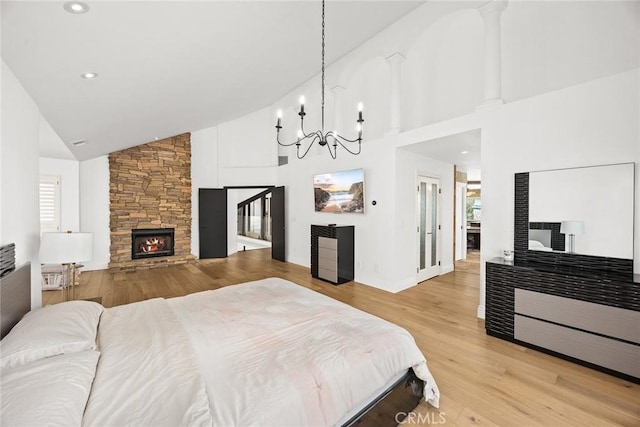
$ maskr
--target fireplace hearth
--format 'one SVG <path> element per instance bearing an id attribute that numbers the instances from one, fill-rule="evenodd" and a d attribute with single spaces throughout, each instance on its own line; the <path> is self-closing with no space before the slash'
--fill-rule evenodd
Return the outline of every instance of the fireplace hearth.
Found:
<path id="1" fill-rule="evenodd" d="M 170 256 L 174 255 L 174 228 L 161 228 L 159 229 L 133 229 L 131 234 L 132 248 L 131 258 L 135 259 L 155 257 Z"/>

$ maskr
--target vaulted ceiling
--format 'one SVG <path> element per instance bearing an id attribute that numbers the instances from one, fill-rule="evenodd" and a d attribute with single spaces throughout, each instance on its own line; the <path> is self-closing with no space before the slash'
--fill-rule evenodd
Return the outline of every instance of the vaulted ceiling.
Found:
<path id="1" fill-rule="evenodd" d="M 38 105 L 43 116 L 77 159 L 82 160 L 183 132 L 206 128 L 266 107 L 318 73 L 320 68 L 321 1 L 257 1 L 191 1 L 181 2 L 159 1 L 86 1 L 91 10 L 83 14 L 69 14 L 58 1 L 2 1 L 2 58 Z M 329 1 L 326 6 L 327 24 L 327 62 L 332 63 L 423 3 L 419 1 Z M 96 72 L 96 79 L 82 79 L 81 73 Z M 72 142 L 87 140 L 86 146 L 74 147 Z"/>

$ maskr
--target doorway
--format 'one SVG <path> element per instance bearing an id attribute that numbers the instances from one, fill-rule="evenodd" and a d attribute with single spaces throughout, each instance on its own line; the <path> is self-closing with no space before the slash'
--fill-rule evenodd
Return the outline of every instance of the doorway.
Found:
<path id="1" fill-rule="evenodd" d="M 244 226 L 252 230 L 251 216 L 255 216 L 259 236 L 269 233 L 271 241 L 270 245 L 273 259 L 285 261 L 285 206 L 284 187 L 262 186 L 253 186 L 233 187 L 229 186 L 221 189 L 199 189 L 199 226 L 200 258 L 220 258 L 227 257 L 229 253 L 236 253 L 237 240 L 237 229 Z M 260 206 L 259 215 L 247 215 L 247 224 L 236 214 L 255 200 L 251 200 L 242 206 L 238 206 L 237 199 L 237 194 L 233 193 L 229 204 L 229 190 L 248 189 L 265 189 L 264 194 L 260 193 L 256 199 Z M 269 221 L 263 224 L 262 218 L 264 212 L 270 213 L 267 217 Z M 268 193 L 270 194 L 268 202 L 262 198 Z"/>
<path id="2" fill-rule="evenodd" d="M 441 210 L 441 184 L 439 178 L 423 176 L 418 176 L 417 195 L 417 217 L 418 221 L 417 232 L 418 237 L 417 242 L 417 258 L 418 262 L 417 273 L 417 282 L 421 282 L 439 275 L 441 271 L 440 253 L 441 241 L 440 208 Z"/>
<path id="3" fill-rule="evenodd" d="M 467 225 L 466 202 L 467 187 L 466 183 L 456 182 L 455 219 L 455 257 L 454 261 L 464 260 L 467 256 Z"/>

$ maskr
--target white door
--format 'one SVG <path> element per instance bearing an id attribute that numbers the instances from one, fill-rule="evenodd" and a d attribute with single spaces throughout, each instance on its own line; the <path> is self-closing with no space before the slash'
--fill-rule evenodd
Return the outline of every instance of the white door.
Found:
<path id="1" fill-rule="evenodd" d="M 467 226 L 466 217 L 466 193 L 467 189 L 465 183 L 456 183 L 456 203 L 455 222 L 456 226 L 455 235 L 456 246 L 455 259 L 456 261 L 466 259 L 467 250 L 466 245 L 466 230 Z"/>
<path id="2" fill-rule="evenodd" d="M 441 233 L 440 218 L 440 179 L 434 178 L 419 175 L 417 189 L 417 212 L 418 224 L 417 228 L 418 242 L 418 256 L 417 281 L 420 282 L 436 276 L 440 274 L 440 237 Z"/>

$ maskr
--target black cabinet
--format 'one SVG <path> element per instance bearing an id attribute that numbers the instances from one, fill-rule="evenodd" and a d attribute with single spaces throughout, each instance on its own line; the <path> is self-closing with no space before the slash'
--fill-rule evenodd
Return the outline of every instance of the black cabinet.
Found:
<path id="1" fill-rule="evenodd" d="M 571 269 L 533 263 L 513 263 L 497 258 L 486 262 L 486 318 L 485 325 L 487 334 L 541 350 L 635 382 L 640 382 L 640 330 L 631 326 L 640 324 L 640 277 Z"/>
<path id="2" fill-rule="evenodd" d="M 318 278 L 335 284 L 339 284 L 354 280 L 354 226 L 322 225 L 311 225 L 311 273 L 314 278 Z"/>

